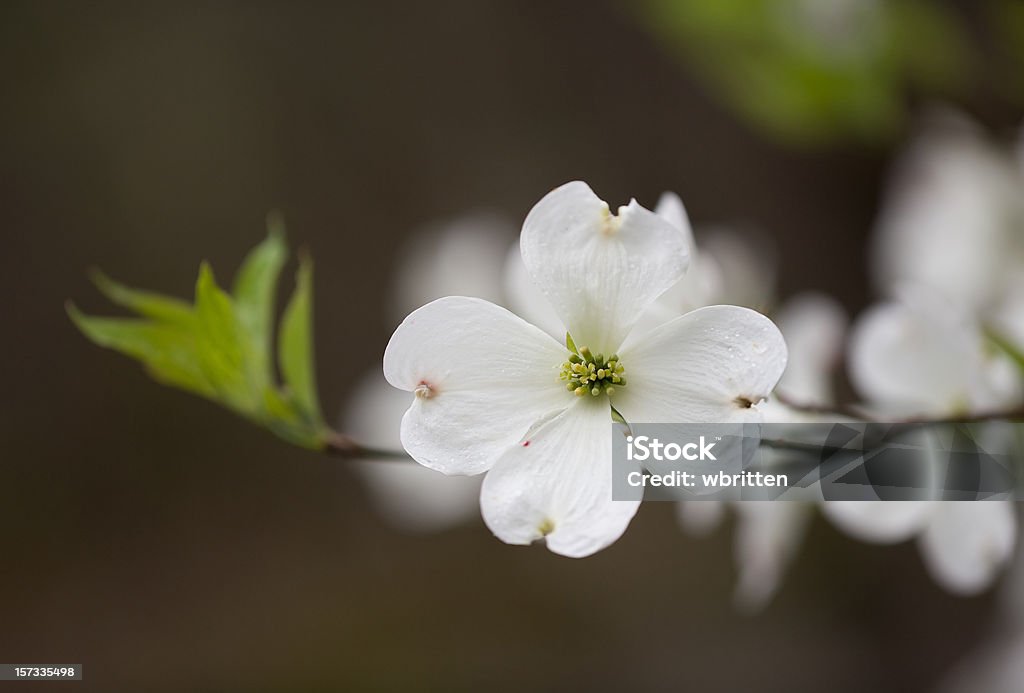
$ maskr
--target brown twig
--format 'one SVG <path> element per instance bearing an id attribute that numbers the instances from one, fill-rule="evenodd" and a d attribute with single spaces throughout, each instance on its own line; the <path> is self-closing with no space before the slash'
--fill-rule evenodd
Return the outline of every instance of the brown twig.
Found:
<path id="1" fill-rule="evenodd" d="M 842 418 L 849 418 L 872 423 L 887 423 L 917 425 L 939 425 L 980 423 L 992 421 L 1024 421 L 1024 407 L 1020 407 L 941 418 L 917 417 L 884 420 L 868 415 L 866 411 L 857 406 L 838 405 L 833 407 L 796 402 L 783 393 L 776 391 L 774 395 L 780 403 L 793 410 L 804 413 L 827 417 Z"/>
<path id="2" fill-rule="evenodd" d="M 345 459 L 372 459 L 406 461 L 410 459 L 407 453 L 400 451 L 381 450 L 364 446 L 355 441 L 351 436 L 331 430 L 326 436 L 323 452 L 329 455 Z"/>
<path id="3" fill-rule="evenodd" d="M 892 424 L 909 428 L 939 425 L 965 424 L 1004 420 L 1024 422 L 1024 408 L 1018 408 L 973 414 L 952 418 L 910 418 L 882 421 L 869 416 L 857 406 L 844 406 L 830 407 L 799 403 L 778 392 L 774 394 L 783 405 L 800 412 L 838 419 L 852 419 L 863 422 Z M 331 456 L 343 459 L 371 459 L 389 461 L 411 461 L 410 455 L 403 451 L 377 449 L 361 445 L 349 435 L 332 430 L 327 434 L 322 451 Z M 767 447 L 783 449 L 820 451 L 819 445 L 787 440 L 762 439 L 761 443 Z"/>
<path id="4" fill-rule="evenodd" d="M 780 403 L 790 409 L 803 413 L 835 418 L 850 418 L 862 421 L 871 420 L 867 413 L 855 406 L 839 405 L 829 406 L 799 402 L 791 398 L 783 392 L 777 390 L 772 394 Z"/>

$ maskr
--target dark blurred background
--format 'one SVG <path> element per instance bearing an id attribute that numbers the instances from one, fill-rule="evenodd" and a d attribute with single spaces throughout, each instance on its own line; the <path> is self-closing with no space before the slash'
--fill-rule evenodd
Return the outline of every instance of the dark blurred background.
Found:
<path id="1" fill-rule="evenodd" d="M 812 287 L 834 294 L 853 312 L 870 300 L 863 255 L 885 174 L 907 125 L 898 122 L 883 135 L 794 144 L 739 116 L 650 31 L 651 16 L 612 2 L 487 2 L 468 0 L 424 3 L 5 3 L 0 11 L 0 55 L 4 68 L 0 139 L 2 211 L 3 365 L 0 598 L 0 661 L 84 663 L 82 690 L 604 690 L 927 691 L 970 647 L 991 620 L 992 599 L 948 597 L 927 578 L 913 545 L 885 548 L 857 544 L 817 521 L 778 598 L 760 615 L 734 612 L 729 528 L 701 541 L 684 536 L 669 504 L 647 504 L 619 543 L 590 559 L 573 560 L 497 542 L 480 523 L 435 535 L 406 536 L 374 515 L 359 479 L 344 462 L 295 449 L 206 402 L 153 384 L 135 363 L 89 344 L 63 313 L 69 297 L 91 313 L 113 312 L 86 279 L 93 265 L 128 283 L 189 297 L 200 259 L 209 259 L 225 281 L 248 249 L 264 237 L 267 211 L 283 212 L 292 246 L 308 246 L 316 259 L 316 330 L 322 401 L 332 416 L 361 372 L 376 367 L 393 326 L 382 315 L 398 244 L 422 224 L 483 207 L 520 220 L 546 190 L 581 177 L 614 206 L 634 196 L 650 207 L 666 188 L 680 192 L 694 221 L 753 224 L 778 240 L 781 296 Z M 1019 113 L 975 89 L 964 100 L 996 128 L 1012 125 Z M 912 110 L 919 94 L 901 95 Z"/>

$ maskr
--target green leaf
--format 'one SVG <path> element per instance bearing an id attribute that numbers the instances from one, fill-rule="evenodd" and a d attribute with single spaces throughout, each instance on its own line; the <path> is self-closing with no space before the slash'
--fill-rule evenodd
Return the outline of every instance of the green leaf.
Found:
<path id="1" fill-rule="evenodd" d="M 296 409 L 292 400 L 275 389 L 271 388 L 265 392 L 265 405 L 269 416 L 267 426 L 278 436 L 294 444 L 311 449 L 323 448 L 325 428 L 321 422 L 308 420 L 304 414 Z"/>
<path id="2" fill-rule="evenodd" d="M 261 425 L 288 442 L 308 448 L 321 449 L 332 432 L 323 422 L 317 399 L 312 342 L 312 263 L 304 257 L 300 263 L 296 288 L 281 319 L 278 358 L 285 385 L 277 384 L 272 359 L 274 301 L 277 281 L 288 253 L 279 224 L 272 221 L 268 238 L 245 257 L 230 295 L 218 285 L 209 264 L 201 264 L 195 291 L 194 306 L 177 299 L 126 287 L 97 272 L 92 276 L 98 288 L 115 303 L 137 312 L 142 318 L 105 318 L 86 316 L 69 302 L 67 311 L 74 324 L 93 342 L 139 360 L 155 380 L 210 399 Z"/>
<path id="3" fill-rule="evenodd" d="M 91 317 L 83 314 L 72 303 L 66 308 L 71 319 L 84 334 L 100 346 L 110 348 L 142 361 L 152 377 L 162 383 L 180 388 L 207 398 L 215 398 L 216 390 L 198 365 L 195 337 L 191 330 L 181 325 L 150 322 L 136 319 Z"/>
<path id="4" fill-rule="evenodd" d="M 1024 352 L 1011 341 L 1001 334 L 991 330 L 987 330 L 986 333 L 990 341 L 1013 361 L 1023 375 L 1024 373 Z"/>
<path id="5" fill-rule="evenodd" d="M 567 332 L 565 339 L 566 346 L 571 353 L 578 354 L 578 350 L 569 332 Z"/>
<path id="6" fill-rule="evenodd" d="M 646 0 L 628 5 L 668 51 L 684 63 L 720 99 L 766 133 L 799 145 L 812 145 L 845 137 L 877 142 L 897 135 L 907 114 L 908 93 L 922 92 L 932 97 L 962 93 L 976 67 L 967 37 L 954 11 L 945 4 L 916 0 L 886 3 L 849 3 L 819 9 L 821 3 L 768 0 Z"/>
<path id="7" fill-rule="evenodd" d="M 279 353 L 279 362 L 284 381 L 291 397 L 309 420 L 319 423 L 322 419 L 319 406 L 315 382 L 314 350 L 312 339 L 312 288 L 313 270 L 312 261 L 307 257 L 302 257 L 300 262 L 295 289 L 283 315 L 280 332 Z"/>
<path id="8" fill-rule="evenodd" d="M 254 360 L 252 367 L 264 374 L 266 382 L 272 380 L 272 365 L 271 360 L 273 313 L 278 277 L 288 255 L 282 225 L 278 219 L 273 217 L 268 221 L 269 231 L 268 237 L 248 254 L 236 276 L 233 288 L 235 311 L 239 323 L 246 335 Z"/>
<path id="9" fill-rule="evenodd" d="M 245 338 L 245 334 L 235 313 L 231 297 L 217 285 L 211 268 L 204 262 L 201 266 L 196 288 L 195 308 L 197 319 L 197 353 L 199 366 L 220 397 L 233 408 L 245 413 L 255 414 L 261 406 L 261 395 L 263 387 L 263 374 L 254 371 L 249 361 L 252 353 Z"/>
<path id="10" fill-rule="evenodd" d="M 97 288 L 115 304 L 128 308 L 142 315 L 155 319 L 177 324 L 190 324 L 195 319 L 191 306 L 183 301 L 156 293 L 132 289 L 113 280 L 98 270 L 93 270 L 89 275 Z"/>

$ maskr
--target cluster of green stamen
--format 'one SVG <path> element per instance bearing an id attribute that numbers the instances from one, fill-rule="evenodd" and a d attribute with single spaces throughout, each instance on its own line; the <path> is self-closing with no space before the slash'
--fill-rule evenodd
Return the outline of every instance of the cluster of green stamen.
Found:
<path id="1" fill-rule="evenodd" d="M 606 360 L 603 354 L 594 355 L 587 347 L 576 348 L 568 338 L 567 344 L 572 352 L 567 361 L 561 365 L 560 379 L 566 382 L 566 389 L 573 392 L 578 396 L 589 394 L 596 397 L 603 393 L 611 396 L 617 387 L 624 387 L 626 383 L 623 367 L 614 353 Z"/>

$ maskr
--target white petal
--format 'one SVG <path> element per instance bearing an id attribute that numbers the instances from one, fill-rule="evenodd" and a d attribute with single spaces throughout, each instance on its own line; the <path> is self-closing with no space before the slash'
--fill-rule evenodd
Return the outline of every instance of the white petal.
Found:
<path id="1" fill-rule="evenodd" d="M 580 398 L 572 407 L 530 434 L 529 438 L 508 451 L 485 477 L 481 497 L 481 509 L 485 522 L 498 538 L 510 544 L 528 544 L 544 536 L 550 551 L 572 557 L 587 556 L 613 543 L 625 530 L 639 505 L 639 501 L 613 501 L 611 458 L 613 428 L 607 398 Z"/>
<path id="2" fill-rule="evenodd" d="M 1020 185 L 1009 159 L 985 141 L 978 128 L 958 115 L 947 113 L 933 119 L 902 158 L 878 222 L 872 263 L 883 291 L 890 293 L 902 283 L 913 283 L 974 309 L 986 305 L 998 291 L 1011 255 L 1013 224 L 1006 222 L 1021 211 Z"/>
<path id="3" fill-rule="evenodd" d="M 972 384 L 970 399 L 971 410 L 975 412 L 991 412 L 1014 408 L 1020 405 L 1024 394 L 1024 383 L 1022 383 L 1020 366 L 1003 351 L 993 351 L 983 355 L 979 377 Z"/>
<path id="4" fill-rule="evenodd" d="M 548 300 L 533 281 L 526 269 L 518 242 L 508 249 L 504 271 L 504 280 L 507 305 L 517 315 L 551 335 L 560 342 L 564 341 L 567 330 Z"/>
<path id="5" fill-rule="evenodd" d="M 956 322 L 951 314 L 936 307 L 890 302 L 872 307 L 859 319 L 852 332 L 849 350 L 849 363 L 851 380 L 860 393 L 872 403 L 895 414 L 952 414 L 970 405 L 972 389 L 976 387 L 983 356 L 982 345 L 970 326 Z"/>
<path id="6" fill-rule="evenodd" d="M 367 484 L 375 510 L 393 526 L 406 532 L 436 532 L 456 526 L 478 516 L 478 511 L 481 476 L 449 476 L 425 467 L 407 458 L 403 460 L 376 460 L 356 463 L 355 468 Z"/>
<path id="7" fill-rule="evenodd" d="M 739 573 L 735 597 L 739 606 L 746 609 L 758 609 L 766 605 L 778 590 L 785 572 L 802 542 L 814 507 L 810 504 L 790 501 L 742 501 L 735 504 L 738 516 L 734 546 L 735 559 Z"/>
<path id="8" fill-rule="evenodd" d="M 895 543 L 906 540 L 922 531 L 928 522 L 936 504 L 930 501 L 826 501 L 823 505 L 823 512 L 840 530 L 858 540 L 873 543 Z"/>
<path id="9" fill-rule="evenodd" d="M 475 474 L 487 470 L 504 450 L 518 442 L 531 426 L 571 404 L 575 398 L 558 379 L 559 367 L 569 353 L 551 337 L 502 308 L 482 300 L 463 297 L 448 297 L 433 302 L 410 314 L 393 335 L 384 355 L 384 374 L 393 387 L 420 394 L 410 397 L 411 404 L 402 421 L 401 438 L 406 451 L 423 465 L 450 474 Z"/>
<path id="10" fill-rule="evenodd" d="M 828 422 L 833 422 L 837 420 L 835 416 L 828 416 L 815 412 L 810 412 L 796 409 L 781 402 L 773 396 L 757 406 L 764 423 L 779 424 L 799 424 Z M 769 448 L 762 448 L 761 455 L 771 456 L 780 451 Z M 804 432 L 794 428 L 793 434 L 798 435 Z M 776 433 L 788 429 L 776 429 Z"/>
<path id="11" fill-rule="evenodd" d="M 695 536 L 704 536 L 709 534 L 719 527 L 724 519 L 726 506 L 724 502 L 713 500 L 696 500 L 694 501 L 682 501 L 677 504 L 677 515 L 684 530 Z"/>
<path id="12" fill-rule="evenodd" d="M 711 306 L 681 316 L 645 335 L 634 335 L 619 353 L 628 385 L 616 390 L 612 400 L 617 410 L 630 422 L 711 422 L 724 423 L 759 420 L 759 415 L 753 405 L 769 395 L 784 370 L 786 362 L 786 346 L 780 332 L 768 318 L 749 309 L 732 306 Z"/>
<path id="13" fill-rule="evenodd" d="M 776 316 L 776 322 L 786 341 L 789 354 L 788 364 L 777 389 L 793 401 L 803 404 L 826 405 L 834 401 L 831 375 L 842 354 L 847 321 L 846 315 L 841 306 L 833 298 L 821 293 L 807 292 L 786 300 Z"/>
<path id="14" fill-rule="evenodd" d="M 644 324 L 649 325 L 648 330 L 678 316 L 705 306 L 727 302 L 719 299 L 723 292 L 723 278 L 714 258 L 703 254 L 699 259 L 691 258 L 689 269 L 684 277 L 659 297 L 638 322 L 635 330 L 644 331 Z"/>
<path id="15" fill-rule="evenodd" d="M 655 212 L 682 232 L 690 251 L 689 267 L 684 277 L 661 295 L 639 320 L 635 329 L 642 332 L 647 331 L 691 310 L 721 302 L 717 299 L 724 281 L 717 263 L 712 256 L 700 254 L 695 242 L 691 226 L 682 202 L 675 193 L 663 193 Z"/>
<path id="16" fill-rule="evenodd" d="M 1024 350 L 1024 261 L 1022 261 L 1007 283 L 1007 290 L 993 309 L 989 316 L 991 327 L 999 336 L 1008 341 L 1019 349 Z"/>
<path id="17" fill-rule="evenodd" d="M 770 237 L 747 229 L 739 230 L 721 226 L 699 231 L 700 260 L 704 265 L 713 264 L 713 270 L 718 276 L 714 298 L 716 303 L 738 305 L 758 310 L 764 310 L 770 307 L 774 299 L 777 268 L 777 250 Z"/>
<path id="18" fill-rule="evenodd" d="M 500 279 L 507 247 L 515 235 L 515 228 L 509 221 L 495 215 L 480 213 L 462 217 L 440 225 L 425 228 L 413 236 L 408 243 L 401 246 L 394 291 L 390 301 L 396 323 L 418 307 L 438 298 L 455 295 L 477 297 L 497 303 L 501 302 L 503 287 Z"/>
<path id="19" fill-rule="evenodd" d="M 348 394 L 341 418 L 341 429 L 355 438 L 360 444 L 379 450 L 394 450 L 397 458 L 404 458 L 400 436 L 401 420 L 409 406 L 409 394 L 391 386 L 380 372 L 374 371 L 365 374 Z"/>
<path id="20" fill-rule="evenodd" d="M 521 249 L 528 272 L 568 329 L 577 345 L 588 346 L 595 354 L 615 352 L 642 312 L 663 292 L 682 278 L 687 266 L 688 249 L 680 231 L 633 200 L 613 217 L 606 203 L 598 198 L 584 182 L 570 182 L 549 193 L 531 210 L 524 224 L 521 239 Z"/>
<path id="21" fill-rule="evenodd" d="M 397 528 L 408 531 L 438 531 L 458 524 L 478 515 L 480 477 L 447 476 L 419 465 L 401 453 L 400 428 L 402 417 L 409 405 L 408 393 L 390 386 L 380 373 L 374 372 L 367 375 L 350 394 L 341 428 L 363 444 L 377 449 L 398 451 L 395 458 L 358 462 L 353 467 L 366 483 L 377 512 Z"/>
<path id="22" fill-rule="evenodd" d="M 974 594 L 987 588 L 1012 555 L 1016 537 L 1016 521 L 1013 503 L 1008 501 L 942 501 L 920 539 L 923 558 L 933 578 L 951 592 L 962 594 Z"/>
<path id="23" fill-rule="evenodd" d="M 659 216 L 681 232 L 691 253 L 691 261 L 696 257 L 694 237 L 691 224 L 683 202 L 679 196 L 672 192 L 665 192 L 659 199 L 654 211 Z"/>

